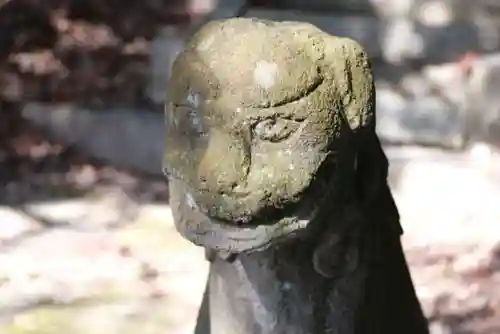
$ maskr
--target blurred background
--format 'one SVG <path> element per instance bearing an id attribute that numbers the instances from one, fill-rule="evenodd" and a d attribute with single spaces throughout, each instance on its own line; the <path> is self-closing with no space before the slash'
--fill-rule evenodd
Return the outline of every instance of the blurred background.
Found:
<path id="1" fill-rule="evenodd" d="M 163 142 L 163 102 L 170 65 L 186 40 L 201 24 L 211 19 L 238 16 L 310 22 L 333 34 L 354 38 L 370 52 L 376 77 L 378 130 L 391 163 L 390 183 L 400 211 L 405 232 L 403 240 L 416 288 L 434 334 L 500 333 L 500 80 L 500 0 L 290 0 L 262 1 L 218 0 L 0 0 L 0 334 L 177 334 L 192 333 L 208 269 L 201 250 L 180 238 L 173 227 L 168 202 L 168 186 L 160 171 Z"/>

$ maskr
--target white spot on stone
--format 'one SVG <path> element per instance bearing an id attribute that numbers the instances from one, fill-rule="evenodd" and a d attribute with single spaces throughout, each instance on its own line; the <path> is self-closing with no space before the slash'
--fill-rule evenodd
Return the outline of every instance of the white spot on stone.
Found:
<path id="1" fill-rule="evenodd" d="M 186 193 L 185 197 L 186 201 L 186 203 L 190 208 L 194 210 L 198 208 L 196 203 L 193 197 L 190 193 Z"/>
<path id="2" fill-rule="evenodd" d="M 295 168 L 293 164 L 290 164 L 288 168 L 290 169 L 288 170 L 294 170 Z"/>
<path id="3" fill-rule="evenodd" d="M 197 108 L 198 107 L 199 107 L 201 103 L 201 99 L 199 94 L 195 93 L 189 93 L 187 97 L 187 102 L 193 106 Z"/>
<path id="4" fill-rule="evenodd" d="M 213 35 L 204 40 L 198 45 L 197 50 L 200 51 L 207 51 L 213 44 L 215 40 L 215 38 Z"/>
<path id="5" fill-rule="evenodd" d="M 272 63 L 262 60 L 258 61 L 254 70 L 253 75 L 255 81 L 261 88 L 268 89 L 275 85 L 278 72 L 278 66 L 276 63 Z"/>
<path id="6" fill-rule="evenodd" d="M 272 123 L 269 121 L 261 121 L 256 125 L 254 130 L 257 135 L 262 137 L 263 136 L 272 128 Z"/>
<path id="7" fill-rule="evenodd" d="M 243 110 L 242 109 L 238 107 L 237 109 L 236 107 L 236 112 L 239 113 Z"/>
<path id="8" fill-rule="evenodd" d="M 202 121 L 197 111 L 195 110 L 193 110 L 189 112 L 188 117 L 189 121 L 190 121 L 193 127 L 199 134 L 203 134 L 204 132 Z"/>
<path id="9" fill-rule="evenodd" d="M 292 288 L 292 284 L 288 282 L 284 282 L 283 285 L 283 290 L 288 291 Z"/>

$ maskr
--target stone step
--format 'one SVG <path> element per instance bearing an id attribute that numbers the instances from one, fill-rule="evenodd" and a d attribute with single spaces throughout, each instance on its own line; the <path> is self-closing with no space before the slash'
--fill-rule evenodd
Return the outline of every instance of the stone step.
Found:
<path id="1" fill-rule="evenodd" d="M 468 89 L 468 108 L 470 111 L 468 115 L 470 126 L 470 136 L 476 140 L 480 140 L 492 143 L 500 148 L 500 54 L 493 54 L 487 56 L 478 58 L 473 62 L 471 78 Z"/>
<path id="2" fill-rule="evenodd" d="M 115 165 L 129 168 L 156 175 L 162 175 L 162 162 L 164 135 L 164 118 L 162 113 L 152 112 L 148 110 L 129 110 L 125 109 L 91 110 L 71 105 L 55 105 L 27 104 L 22 111 L 22 116 L 26 119 L 46 130 L 53 139 L 74 145 L 90 156 L 110 162 Z"/>
<path id="3" fill-rule="evenodd" d="M 357 41 L 365 47 L 371 57 L 380 57 L 392 63 L 398 63 L 413 59 L 423 59 L 428 62 L 435 63 L 447 61 L 454 59 L 471 50 L 481 50 L 486 48 L 482 41 L 482 31 L 476 21 L 470 20 L 454 20 L 453 13 L 449 13 L 450 18 L 444 17 L 439 19 L 446 22 L 439 23 L 421 23 L 428 14 L 417 16 L 409 13 L 400 15 L 389 14 L 381 16 L 347 13 L 341 11 L 331 12 L 324 11 L 318 12 L 295 10 L 249 8 L 243 16 L 282 21 L 303 21 L 311 23 L 332 34 L 351 38 Z M 499 48 L 499 44 L 488 48 Z M 428 20 L 438 20 L 438 18 L 428 18 Z M 483 28 L 491 30 L 490 26 Z"/>
<path id="4" fill-rule="evenodd" d="M 389 88 L 383 88 L 377 89 L 377 132 L 383 142 L 390 143 L 411 144 L 415 144 L 446 147 L 453 148 L 460 148 L 464 146 L 466 141 L 466 132 L 465 111 L 437 96 L 428 95 L 409 99 L 404 97 L 399 93 Z"/>

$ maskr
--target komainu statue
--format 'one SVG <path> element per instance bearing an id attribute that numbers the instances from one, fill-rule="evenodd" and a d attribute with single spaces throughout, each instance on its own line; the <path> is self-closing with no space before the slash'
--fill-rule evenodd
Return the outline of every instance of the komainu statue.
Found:
<path id="1" fill-rule="evenodd" d="M 375 132 L 374 84 L 369 59 L 361 46 L 349 39 L 332 36 L 307 23 L 234 18 L 208 23 L 195 34 L 174 63 L 167 98 L 164 167 L 170 185 L 170 202 L 177 230 L 185 238 L 206 249 L 207 259 L 211 262 L 208 282 L 199 316 L 196 333 L 229 334 L 427 334 L 427 323 L 417 299 L 400 242 L 401 230 L 398 213 L 387 183 L 388 163 Z"/>

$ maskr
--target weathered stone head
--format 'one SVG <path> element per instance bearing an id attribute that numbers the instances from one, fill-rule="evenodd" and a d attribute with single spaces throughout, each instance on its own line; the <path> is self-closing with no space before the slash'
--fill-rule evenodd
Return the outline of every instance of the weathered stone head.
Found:
<path id="1" fill-rule="evenodd" d="M 172 210 L 177 228 L 182 235 L 197 244 L 233 252 L 249 251 L 265 247 L 273 241 L 304 231 L 329 199 L 339 193 L 348 191 L 356 163 L 356 148 L 363 133 L 374 129 L 374 88 L 372 74 L 366 53 L 357 43 L 349 39 L 332 36 L 309 24 L 293 22 L 276 22 L 251 19 L 237 18 L 207 23 L 189 42 L 174 64 L 168 91 L 166 110 L 166 136 L 164 168 L 169 179 Z"/>

